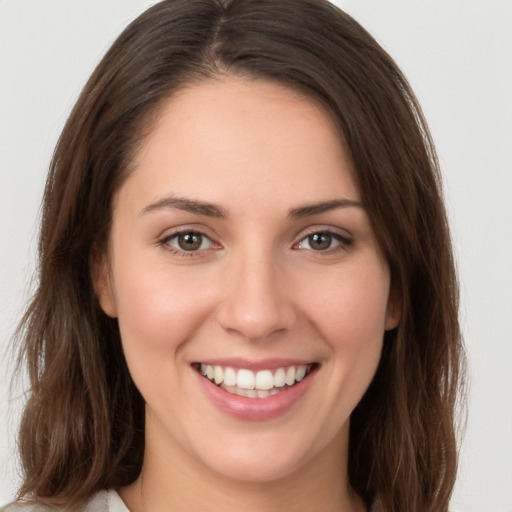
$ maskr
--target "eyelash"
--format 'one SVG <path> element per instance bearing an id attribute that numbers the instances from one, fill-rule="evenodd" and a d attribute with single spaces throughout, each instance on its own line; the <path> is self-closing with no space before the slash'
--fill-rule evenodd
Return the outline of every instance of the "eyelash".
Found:
<path id="1" fill-rule="evenodd" d="M 158 244 L 174 255 L 182 257 L 198 257 L 204 251 L 213 248 L 220 247 L 207 235 L 197 230 L 190 229 L 180 231 L 167 235 L 158 241 Z M 311 237 L 321 235 L 330 237 L 330 242 L 335 241 L 339 243 L 334 247 L 329 247 L 324 250 L 317 250 L 310 248 L 305 249 L 314 253 L 333 254 L 346 250 L 353 242 L 352 238 L 340 234 L 329 229 L 312 231 L 301 238 L 293 247 L 294 251 L 302 248 L 299 246 L 309 240 L 309 245 L 311 245 Z M 200 247 L 208 239 L 210 247 L 194 250 L 188 250 L 174 247 L 169 243 L 173 240 L 185 235 L 189 235 L 201 237 Z"/>
<path id="2" fill-rule="evenodd" d="M 340 233 L 327 229 L 322 230 L 318 230 L 312 231 L 301 238 L 301 240 L 296 244 L 294 244 L 294 248 L 299 248 L 300 244 L 303 244 L 306 240 L 310 244 L 312 237 L 320 235 L 326 236 L 330 237 L 331 242 L 335 241 L 339 243 L 334 247 L 330 247 L 324 250 L 315 250 L 311 248 L 307 249 L 315 253 L 323 253 L 334 254 L 339 252 L 344 251 L 352 244 L 353 240 L 348 236 L 342 235 Z"/>
<path id="3" fill-rule="evenodd" d="M 200 231 L 192 229 L 184 230 L 173 233 L 164 237 L 158 241 L 158 244 L 171 253 L 171 254 L 182 257 L 196 257 L 202 252 L 206 250 L 211 248 L 211 247 L 195 250 L 189 250 L 173 247 L 170 243 L 173 239 L 177 239 L 181 236 L 191 235 L 201 237 L 201 245 L 203 245 L 204 241 L 208 240 L 212 246 L 217 245 L 208 236 Z"/>

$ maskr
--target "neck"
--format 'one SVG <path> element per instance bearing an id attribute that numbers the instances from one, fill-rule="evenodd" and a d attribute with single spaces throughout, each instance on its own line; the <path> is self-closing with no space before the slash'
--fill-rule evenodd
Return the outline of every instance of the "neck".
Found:
<path id="1" fill-rule="evenodd" d="M 219 485 L 215 485 L 213 478 L 208 481 L 198 479 L 192 484 L 181 475 L 171 480 L 155 480 L 144 472 L 131 486 L 122 488 L 119 493 L 131 512 L 136 512 L 180 510 L 191 510 L 237 512 L 241 510 L 254 510 L 270 512 L 286 510 L 290 512 L 308 510 L 316 510 L 324 512 L 364 512 L 366 508 L 361 498 L 338 482 L 328 485 L 323 477 L 314 475 L 307 479 L 299 479 L 294 475 L 277 481 L 262 483 L 254 483 L 219 480 Z"/>

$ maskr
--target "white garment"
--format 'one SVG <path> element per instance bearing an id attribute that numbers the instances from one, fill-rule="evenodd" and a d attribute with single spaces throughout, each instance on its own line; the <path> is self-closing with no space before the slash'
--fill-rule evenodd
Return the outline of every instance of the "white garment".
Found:
<path id="1" fill-rule="evenodd" d="M 81 510 L 81 512 L 129 512 L 129 510 L 124 503 L 116 491 L 112 490 L 103 490 L 94 495 L 84 506 Z M 29 503 L 21 501 L 13 503 L 2 508 L 0 508 L 0 512 L 50 512 L 55 509 L 47 506 L 35 503 Z"/>
<path id="2" fill-rule="evenodd" d="M 80 512 L 130 512 L 118 494 L 115 490 L 103 490 L 94 495 L 84 506 Z M 52 512 L 53 508 L 35 503 L 17 502 L 0 508 L 0 512 Z M 378 504 L 374 504 L 371 508 L 369 512 L 379 512 L 381 509 Z"/>

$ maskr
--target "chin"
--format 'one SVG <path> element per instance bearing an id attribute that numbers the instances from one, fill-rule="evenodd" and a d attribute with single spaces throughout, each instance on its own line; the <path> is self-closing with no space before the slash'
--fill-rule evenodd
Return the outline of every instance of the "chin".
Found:
<path id="1" fill-rule="evenodd" d="M 224 479 L 231 480 L 237 482 L 251 484 L 259 484 L 275 482 L 290 477 L 300 470 L 301 465 L 295 460 L 284 460 L 280 458 L 270 457 L 263 458 L 257 456 L 252 460 L 242 457 L 234 457 L 227 460 L 213 462 L 209 465 L 212 471 Z"/>
<path id="2" fill-rule="evenodd" d="M 203 467 L 207 467 L 214 473 L 222 478 L 234 481 L 258 484 L 275 482 L 292 477 L 295 482 L 300 475 L 306 475 L 319 469 L 318 465 L 333 464 L 337 466 L 342 462 L 343 447 L 348 440 L 344 429 L 335 431 L 317 433 L 301 431 L 300 427 L 292 430 L 287 429 L 282 432 L 263 431 L 241 432 L 230 439 L 225 436 L 212 434 L 212 438 L 216 438 L 218 442 L 214 446 L 207 444 L 203 445 L 204 450 L 200 450 L 201 456 L 197 457 L 199 449 L 196 453 L 197 459 Z"/>

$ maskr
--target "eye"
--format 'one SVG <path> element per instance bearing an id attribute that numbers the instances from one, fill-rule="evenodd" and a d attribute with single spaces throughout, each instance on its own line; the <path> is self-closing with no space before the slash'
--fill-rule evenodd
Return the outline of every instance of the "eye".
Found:
<path id="1" fill-rule="evenodd" d="M 183 231 L 169 236 L 162 240 L 162 244 L 170 246 L 173 249 L 178 251 L 195 252 L 211 248 L 213 246 L 213 242 L 204 234 L 196 231 Z"/>
<path id="2" fill-rule="evenodd" d="M 298 248 L 303 249 L 311 250 L 319 252 L 323 251 L 334 250 L 345 247 L 351 243 L 350 239 L 341 235 L 340 234 L 328 231 L 321 231 L 319 232 L 311 233 L 301 240 L 297 246 Z"/>

